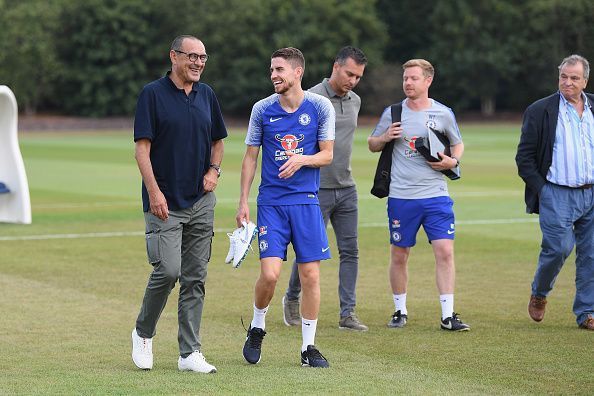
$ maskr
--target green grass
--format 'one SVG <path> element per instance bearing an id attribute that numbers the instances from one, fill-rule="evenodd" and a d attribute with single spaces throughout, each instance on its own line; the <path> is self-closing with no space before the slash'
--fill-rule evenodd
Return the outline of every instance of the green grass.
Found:
<path id="1" fill-rule="evenodd" d="M 365 334 L 338 331 L 337 258 L 322 264 L 322 303 L 316 343 L 332 364 L 328 371 L 299 368 L 300 329 L 284 327 L 280 301 L 290 272 L 285 267 L 268 316 L 262 363 L 252 367 L 244 362 L 241 351 L 245 336 L 240 319 L 251 320 L 253 285 L 260 269 L 255 255 L 250 255 L 238 271 L 222 263 L 228 247 L 225 232 L 233 228 L 239 188 L 239 169 L 244 150 L 242 131 L 235 131 L 225 142 L 225 158 L 217 196 L 215 234 L 201 334 L 205 356 L 220 370 L 216 375 L 196 375 L 177 372 L 177 288 L 173 293 L 160 321 L 154 343 L 155 365 L 150 373 L 136 370 L 130 358 L 130 336 L 151 268 L 147 263 L 142 233 L 144 226 L 140 201 L 140 179 L 133 157 L 133 142 L 129 132 L 65 133 L 22 133 L 20 142 L 29 179 L 33 210 L 33 225 L 0 224 L 0 394 L 216 394 L 308 394 L 443 394 L 586 394 L 591 387 L 593 334 L 577 329 L 571 309 L 574 292 L 572 256 L 556 282 L 543 324 L 535 324 L 528 317 L 526 308 L 540 240 L 537 218 L 524 214 L 523 187 L 513 160 L 520 127 L 512 124 L 461 126 L 467 151 L 462 161 L 463 179 L 449 183 L 458 221 L 456 245 L 457 282 L 456 309 L 473 328 L 468 334 L 451 334 L 438 330 L 440 310 L 435 286 L 433 256 L 422 231 L 411 255 L 408 306 L 410 318 L 407 328 L 395 331 L 385 327 L 393 308 L 387 273 L 389 253 L 385 202 L 369 195 L 377 156 L 366 149 L 367 128 L 357 132 L 352 165 L 360 193 L 360 276 L 358 286 L 358 315 L 371 329 Z M 12 237 L 38 235 L 104 233 L 125 232 L 125 236 L 18 240 Z M 256 195 L 257 179 L 252 190 L 252 200 Z"/>

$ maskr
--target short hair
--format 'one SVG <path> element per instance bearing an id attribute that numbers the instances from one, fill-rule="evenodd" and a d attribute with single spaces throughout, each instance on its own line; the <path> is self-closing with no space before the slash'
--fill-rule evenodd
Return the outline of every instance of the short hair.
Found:
<path id="1" fill-rule="evenodd" d="M 576 54 L 572 54 L 564 59 L 558 67 L 558 68 L 560 72 L 562 68 L 567 65 L 571 65 L 572 66 L 580 62 L 582 63 L 584 71 L 584 78 L 587 80 L 589 77 L 589 73 L 590 69 L 588 60 L 582 56 Z"/>
<path id="2" fill-rule="evenodd" d="M 190 39 L 200 41 L 197 37 L 190 35 L 181 35 L 176 37 L 173 41 L 171 45 L 170 50 L 177 51 L 181 50 L 183 42 L 186 39 Z"/>
<path id="3" fill-rule="evenodd" d="M 358 65 L 367 65 L 368 60 L 363 51 L 358 48 L 351 46 L 346 46 L 341 48 L 337 54 L 334 61 L 340 65 L 344 65 L 349 58 L 353 59 L 354 62 Z"/>
<path id="4" fill-rule="evenodd" d="M 417 66 L 421 68 L 425 77 L 433 77 L 435 72 L 433 67 L 430 62 L 427 61 L 423 59 L 411 59 L 402 65 L 404 71 L 408 68 Z"/>
<path id="5" fill-rule="evenodd" d="M 270 59 L 279 57 L 284 59 L 291 64 L 293 68 L 302 67 L 305 71 L 305 60 L 303 54 L 299 49 L 292 47 L 288 47 L 282 48 L 273 52 Z"/>

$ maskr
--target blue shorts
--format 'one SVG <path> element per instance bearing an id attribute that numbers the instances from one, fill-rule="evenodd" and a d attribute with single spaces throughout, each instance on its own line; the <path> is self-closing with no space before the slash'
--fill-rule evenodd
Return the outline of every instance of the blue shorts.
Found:
<path id="1" fill-rule="evenodd" d="M 266 205 L 258 206 L 257 217 L 260 258 L 273 257 L 280 257 L 284 262 L 287 258 L 287 247 L 290 242 L 295 252 L 297 263 L 304 263 L 328 259 L 331 257 L 325 225 L 319 205 L 305 204 L 301 205 L 286 205 L 272 206 Z"/>
<path id="2" fill-rule="evenodd" d="M 449 196 L 440 196 L 439 197 L 420 199 L 407 199 L 389 198 L 387 208 L 389 224 L 390 238 L 391 244 L 400 247 L 413 247 L 416 243 L 416 236 L 421 225 L 422 225 L 430 244 L 432 240 L 445 239 L 454 239 L 455 233 L 455 219 L 453 209 L 453 202 Z"/>

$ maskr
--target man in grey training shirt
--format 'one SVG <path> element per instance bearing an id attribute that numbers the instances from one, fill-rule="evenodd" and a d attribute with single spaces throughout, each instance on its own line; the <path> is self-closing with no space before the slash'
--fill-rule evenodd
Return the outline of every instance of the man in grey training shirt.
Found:
<path id="1" fill-rule="evenodd" d="M 331 76 L 309 90 L 313 92 L 329 98 L 336 112 L 336 132 L 333 162 L 320 170 L 320 188 L 318 196 L 325 224 L 331 222 L 335 233 L 340 257 L 339 280 L 340 315 L 339 328 L 360 331 L 368 330 L 367 326 L 360 322 L 355 314 L 356 296 L 355 292 L 358 270 L 358 258 L 357 225 L 358 221 L 357 190 L 351 172 L 351 156 L 354 137 L 361 100 L 352 90 L 360 81 L 368 60 L 360 49 L 348 46 L 341 49 L 336 56 Z M 283 298 L 284 323 L 289 326 L 301 325 L 299 309 L 299 296 L 301 288 L 297 265 L 294 261 L 291 276 L 286 294 Z"/>
<path id="2" fill-rule="evenodd" d="M 453 112 L 447 107 L 430 98 L 427 93 L 434 77 L 434 68 L 427 60 L 413 58 L 403 65 L 403 89 L 406 97 L 402 104 L 401 122 L 392 123 L 390 107 L 385 110 L 368 140 L 369 149 L 373 152 L 381 151 L 389 141 L 395 140 L 392 156 L 391 178 L 388 202 L 388 213 L 391 248 L 391 261 L 389 275 L 396 310 L 388 324 L 389 328 L 402 328 L 407 322 L 406 296 L 408 273 L 407 263 L 411 247 L 416 244 L 416 234 L 422 225 L 434 252 L 436 267 L 436 280 L 442 310 L 441 329 L 453 331 L 466 331 L 470 329 L 453 311 L 455 277 L 454 248 L 455 221 L 452 201 L 449 196 L 446 181 L 440 171 L 457 167 L 464 150 L 464 146 Z M 441 162 L 428 162 L 415 148 L 415 140 L 421 137 L 428 139 L 429 127 L 446 135 L 450 142 L 451 157 L 441 153 Z"/>

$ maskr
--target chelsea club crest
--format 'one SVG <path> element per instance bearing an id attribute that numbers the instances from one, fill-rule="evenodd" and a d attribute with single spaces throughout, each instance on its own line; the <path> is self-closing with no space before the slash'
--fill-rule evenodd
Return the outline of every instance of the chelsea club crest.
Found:
<path id="1" fill-rule="evenodd" d="M 311 117 L 306 113 L 304 113 L 299 116 L 299 123 L 304 126 L 308 125 L 310 123 L 311 119 Z"/>
<path id="2" fill-rule="evenodd" d="M 436 120 L 430 119 L 426 122 L 426 127 L 429 128 L 433 129 L 437 129 L 437 125 L 435 121 Z"/>

